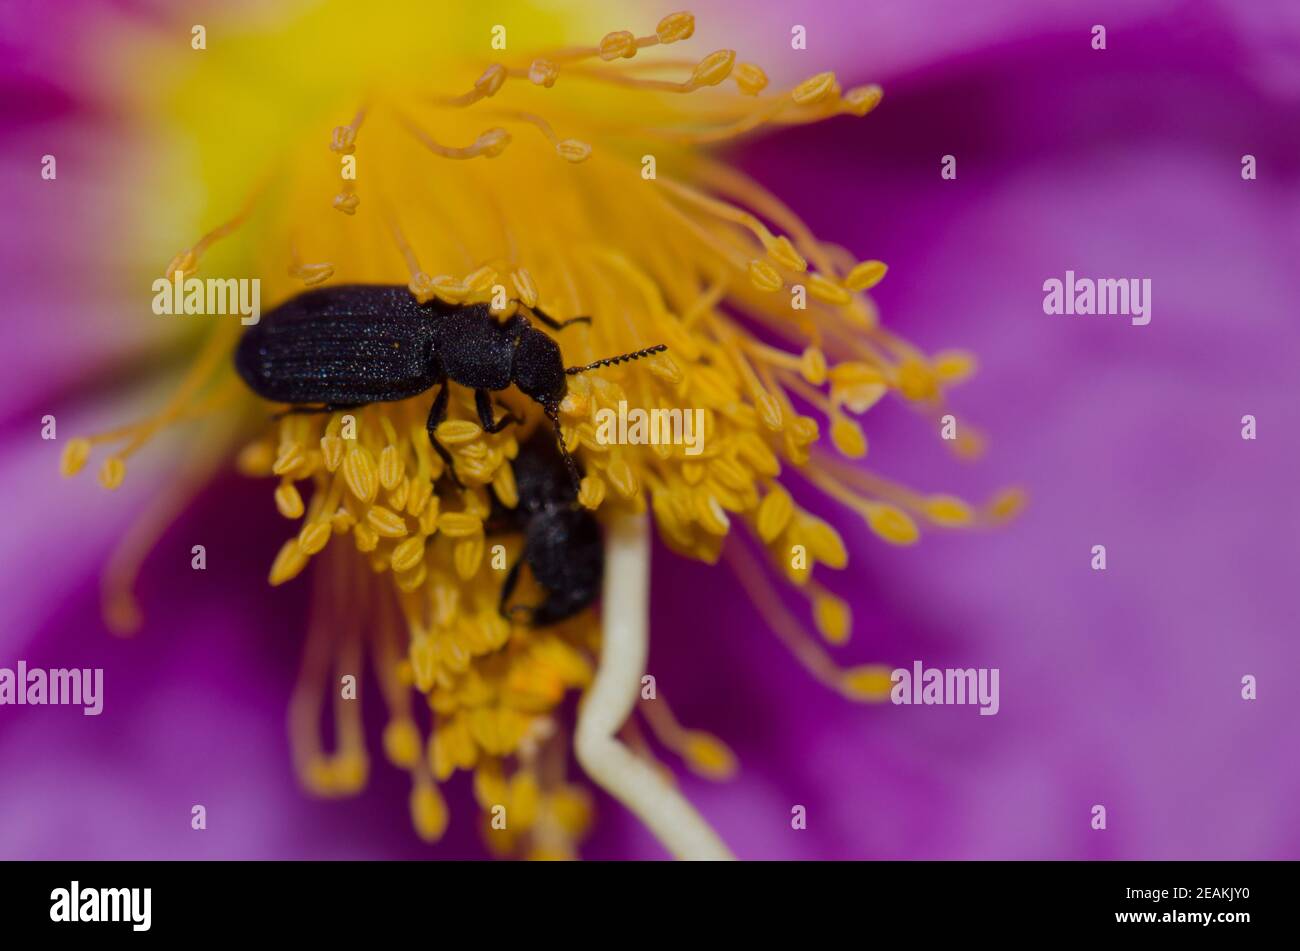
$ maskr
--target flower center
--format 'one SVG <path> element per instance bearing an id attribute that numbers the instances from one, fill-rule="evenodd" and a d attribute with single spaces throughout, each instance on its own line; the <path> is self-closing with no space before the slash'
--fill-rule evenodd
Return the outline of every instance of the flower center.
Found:
<path id="1" fill-rule="evenodd" d="M 885 276 L 885 265 L 819 241 L 794 212 L 762 187 L 701 150 L 763 127 L 792 126 L 871 111 L 882 95 L 875 85 L 844 90 L 830 72 L 773 93 L 762 69 L 724 48 L 695 61 L 651 55 L 692 37 L 695 18 L 681 12 L 661 19 L 652 33 L 610 32 L 596 44 L 491 62 L 466 89 L 375 85 L 350 107 L 351 121 L 285 149 L 239 212 L 174 257 L 164 274 L 193 275 L 220 241 L 241 242 L 256 262 L 271 303 L 324 283 L 404 283 L 418 301 L 488 305 L 502 321 L 520 310 L 593 320 L 554 335 L 568 366 L 663 343 L 668 353 L 570 378 L 559 416 L 564 441 L 584 467 L 578 503 L 599 516 L 652 509 L 660 535 L 676 552 L 715 564 L 738 520 L 812 604 L 815 625 L 832 645 L 849 638 L 848 606 L 811 577 L 814 565 L 845 566 L 845 547 L 834 527 L 800 509 L 778 479 L 791 464 L 891 544 L 911 544 L 922 521 L 951 526 L 1000 520 L 1019 503 L 1007 494 L 978 512 L 952 496 L 918 494 L 841 460 L 865 457 L 868 445 L 856 418 L 891 390 L 938 420 L 943 390 L 972 372 L 971 358 L 955 351 L 929 358 L 880 326 L 866 292 Z M 411 816 L 421 836 L 436 840 L 448 820 L 437 786 L 457 769 L 475 770 L 475 792 L 490 822 L 498 805 L 509 817 L 492 844 L 547 855 L 569 855 L 587 820 L 586 796 L 564 778 L 564 738 L 555 718 L 566 694 L 589 685 L 600 636 L 592 611 L 543 629 L 505 619 L 497 608 L 505 573 L 521 557 L 521 536 L 488 532 L 494 505 L 513 510 L 519 499 L 513 463 L 531 429 L 549 424 L 513 389 L 494 394 L 525 424 L 492 434 L 479 427 L 472 391 L 453 386 L 448 418 L 436 430 L 464 487 L 452 487 L 424 429 L 431 396 L 326 414 L 285 416 L 247 444 L 238 457 L 243 472 L 276 479 L 275 505 L 297 527 L 273 560 L 270 584 L 287 583 L 316 560 L 312 619 L 290 720 L 296 766 L 307 788 L 325 796 L 356 792 L 368 773 L 359 703 L 338 693 L 341 680 L 359 677 L 368 655 L 389 708 L 384 753 L 412 776 Z M 239 398 L 228 358 L 239 324 L 216 325 L 173 400 L 146 421 L 69 445 L 63 472 L 76 472 L 97 444 L 116 444 L 99 472 L 105 488 L 121 484 L 127 459 L 161 429 Z M 879 700 L 889 693 L 888 673 L 875 666 L 842 670 L 770 589 L 768 570 L 740 543 L 724 553 L 811 674 L 851 698 Z M 621 407 L 699 412 L 699 445 L 598 439 L 598 419 Z M 659 697 L 643 707 L 650 730 L 704 776 L 729 776 L 734 758 L 714 737 L 680 726 Z M 137 538 L 117 563 L 110 615 L 133 621 L 130 581 L 146 544 Z M 334 711 L 334 751 L 327 755 L 318 733 L 328 698 Z M 978 439 L 964 426 L 957 448 L 974 452 Z M 827 425 L 835 455 L 816 446 Z M 634 721 L 628 741 L 645 750 Z"/>

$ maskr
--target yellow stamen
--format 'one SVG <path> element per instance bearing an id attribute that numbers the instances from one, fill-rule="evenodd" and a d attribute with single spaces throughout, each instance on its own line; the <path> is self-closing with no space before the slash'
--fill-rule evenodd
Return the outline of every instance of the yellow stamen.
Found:
<path id="1" fill-rule="evenodd" d="M 434 154 L 447 159 L 468 159 L 479 157 L 493 158 L 501 154 L 510 144 L 511 136 L 506 130 L 499 128 L 490 128 L 480 133 L 473 143 L 464 147 L 454 147 L 441 145 L 412 123 L 402 118 L 402 124 L 412 136 Z"/>
<path id="2" fill-rule="evenodd" d="M 554 424 L 583 469 L 577 502 L 609 529 L 609 580 L 601 608 L 540 629 L 498 612 L 505 571 L 524 562 L 524 539 L 505 512 L 528 518 L 514 466 L 537 427 L 552 428 L 533 402 L 511 388 L 492 396 L 523 422 L 492 434 L 482 429 L 472 391 L 451 382 L 447 416 L 436 432 L 463 488 L 454 487 L 425 430 L 432 394 L 335 413 L 287 416 L 238 452 L 240 471 L 272 479 L 275 509 L 295 524 L 269 569 L 270 584 L 287 584 L 316 562 L 307 644 L 289 718 L 295 770 L 310 791 L 327 797 L 356 792 L 369 774 L 359 698 L 345 699 L 340 688 L 369 658 L 389 713 L 381 744 L 387 760 L 410 775 L 410 818 L 422 839 L 437 840 L 450 820 L 439 786 L 458 770 L 472 771 L 480 806 L 507 805 L 512 827 L 487 839 L 503 855 L 571 857 L 591 811 L 583 793 L 566 784 L 561 705 L 568 694 L 588 688 L 574 744 L 580 764 L 679 854 L 721 857 L 729 853 L 651 759 L 629 714 L 636 702 L 645 649 L 645 512 L 672 549 L 708 563 L 739 557 L 750 590 L 801 662 L 820 680 L 852 699 L 879 700 L 882 667 L 841 669 L 779 603 L 753 558 L 724 544 L 738 523 L 752 528 L 779 569 L 806 596 L 820 637 L 835 646 L 850 637 L 849 606 L 813 578 L 814 567 L 843 568 L 848 554 L 837 531 L 799 506 L 779 478 L 791 464 L 894 544 L 915 541 L 918 521 L 949 527 L 990 524 L 1013 514 L 1024 498 L 1008 492 L 982 507 L 900 487 L 814 448 L 824 433 L 844 457 L 864 455 L 867 439 L 856 418 L 889 392 L 909 400 L 937 425 L 945 388 L 970 376 L 974 360 L 957 350 L 928 355 L 882 328 L 867 293 L 885 274 L 885 266 L 820 239 L 768 191 L 694 148 L 769 125 L 795 126 L 875 108 L 878 86 L 842 90 L 833 74 L 820 73 L 784 91 L 767 91 L 768 75 L 727 48 L 695 60 L 645 51 L 692 37 L 695 18 L 679 12 L 662 19 L 652 35 L 613 29 L 597 43 L 492 63 L 460 94 L 379 88 L 329 140 L 335 155 L 352 155 L 364 120 L 367 174 L 379 214 L 365 215 L 352 179 L 338 186 L 338 161 L 293 167 L 273 179 L 282 191 L 240 243 L 277 301 L 335 281 L 406 285 L 416 301 L 488 305 L 499 320 L 518 313 L 549 334 L 544 317 L 590 316 L 593 323 L 553 334 L 567 367 L 664 343 L 667 354 L 571 376 Z M 213 329 L 190 372 L 162 411 L 132 425 L 71 442 L 59 467 L 71 476 L 104 444 L 101 479 L 118 486 L 132 454 L 164 428 L 246 395 L 227 363 L 240 327 L 229 320 Z M 701 412 L 698 453 L 672 442 L 613 445 L 597 437 L 598 413 L 634 408 Z M 661 698 L 641 705 L 659 740 L 703 776 L 732 774 L 736 760 L 718 738 L 681 726 Z M 138 623 L 129 588 L 158 523 L 146 518 L 115 572 L 109 614 Z M 253 200 L 176 258 L 167 272 L 194 273 L 202 253 L 249 218 Z M 495 117 L 535 127 L 564 162 L 546 161 L 528 141 L 513 150 L 510 130 L 485 126 Z M 517 573 L 513 604 L 536 605 L 548 596 L 526 564 Z M 320 735 L 327 698 L 333 709 L 335 748 L 325 751 Z M 963 418 L 958 452 L 978 444 L 978 431 Z M 425 150 L 446 159 L 497 158 L 495 163 L 429 163 Z M 228 437 L 189 455 L 220 460 Z M 806 310 L 792 306 L 795 284 L 807 294 Z M 269 410 L 249 401 L 245 421 Z M 807 565 L 792 564 L 794 548 L 806 549 Z"/>
<path id="3" fill-rule="evenodd" d="M 702 777 L 715 781 L 725 781 L 734 777 L 738 769 L 738 764 L 734 753 L 716 736 L 700 730 L 689 730 L 681 726 L 663 697 L 659 695 L 654 700 L 642 700 L 638 709 L 649 724 L 659 742 L 669 749 L 681 755 L 690 769 Z"/>

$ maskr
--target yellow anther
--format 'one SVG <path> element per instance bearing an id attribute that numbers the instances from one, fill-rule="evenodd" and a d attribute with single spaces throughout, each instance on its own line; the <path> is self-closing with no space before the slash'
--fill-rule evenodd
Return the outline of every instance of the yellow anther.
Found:
<path id="1" fill-rule="evenodd" d="M 420 532 L 425 535 L 431 535 L 436 532 L 440 513 L 440 501 L 437 496 L 431 496 L 418 517 Z"/>
<path id="2" fill-rule="evenodd" d="M 636 474 L 622 453 L 615 453 L 606 470 L 606 477 L 617 493 L 625 499 L 632 499 L 638 494 L 640 485 Z"/>
<path id="3" fill-rule="evenodd" d="M 1026 494 L 1022 489 L 1013 487 L 1002 491 L 989 503 L 988 509 L 993 516 L 1000 520 L 1006 520 L 1012 518 L 1022 511 L 1028 501 Z"/>
<path id="4" fill-rule="evenodd" d="M 358 522 L 353 529 L 353 537 L 358 552 L 367 553 L 375 551 L 379 542 L 379 534 L 366 522 Z"/>
<path id="5" fill-rule="evenodd" d="M 631 58 L 636 55 L 637 49 L 636 39 L 633 33 L 626 31 L 616 31 L 606 34 L 600 41 L 598 55 L 602 60 L 609 61 L 619 58 Z"/>
<path id="6" fill-rule="evenodd" d="M 605 496 L 606 487 L 603 479 L 594 475 L 587 475 L 582 478 L 578 496 L 578 501 L 583 507 L 593 511 L 598 509 Z"/>
<path id="7" fill-rule="evenodd" d="M 484 97 L 491 97 L 499 90 L 505 81 L 507 76 L 505 68 L 499 64 L 491 64 L 475 82 L 473 87 Z"/>
<path id="8" fill-rule="evenodd" d="M 406 500 L 406 512 L 413 517 L 421 517 L 432 495 L 432 482 L 427 478 L 420 477 L 413 480 Z"/>
<path id="9" fill-rule="evenodd" d="M 280 514 L 286 518 L 293 519 L 300 518 L 304 512 L 304 504 L 300 494 L 293 482 L 281 482 L 275 491 L 274 496 L 275 505 Z"/>
<path id="10" fill-rule="evenodd" d="M 882 503 L 871 503 L 868 508 L 866 520 L 869 527 L 880 538 L 892 544 L 901 545 L 912 545 L 919 538 L 919 530 L 913 520 L 903 511 L 893 506 Z"/>
<path id="11" fill-rule="evenodd" d="M 390 762 L 401 768 L 412 769 L 419 763 L 422 753 L 422 744 L 419 729 L 411 719 L 400 718 L 392 720 L 385 727 L 382 740 L 385 752 Z"/>
<path id="12" fill-rule="evenodd" d="M 915 401 L 932 399 L 938 392 L 938 382 L 930 368 L 920 360 L 913 358 L 908 358 L 901 363 L 898 369 L 897 384 L 900 391 L 905 398 Z"/>
<path id="13" fill-rule="evenodd" d="M 754 259 L 749 262 L 748 269 L 751 284 L 760 291 L 771 293 L 781 289 L 784 283 L 780 274 L 773 266 L 760 259 Z"/>
<path id="14" fill-rule="evenodd" d="M 693 35 L 695 27 L 695 19 L 691 13 L 682 11 L 670 14 L 661 19 L 656 28 L 656 34 L 660 43 L 668 44 L 688 39 Z"/>
<path id="15" fill-rule="evenodd" d="M 867 444 L 866 439 L 859 426 L 847 417 L 839 416 L 832 422 L 831 437 L 833 443 L 840 453 L 849 458 L 855 459 L 864 457 L 867 453 Z"/>
<path id="16" fill-rule="evenodd" d="M 729 517 L 716 496 L 707 490 L 695 495 L 696 504 L 695 511 L 701 527 L 712 534 L 724 537 L 730 530 L 730 521 Z"/>
<path id="17" fill-rule="evenodd" d="M 480 426 L 468 420 L 446 420 L 439 424 L 436 430 L 436 435 L 439 441 L 446 446 L 462 445 L 478 439 L 484 433 Z"/>
<path id="18" fill-rule="evenodd" d="M 332 132 L 330 147 L 331 151 L 346 155 L 355 153 L 356 129 L 350 125 L 335 127 Z"/>
<path id="19" fill-rule="evenodd" d="M 791 93 L 792 100 L 800 105 L 807 105 L 816 103 L 830 97 L 838 95 L 839 87 L 834 73 L 828 71 L 813 76 L 799 84 Z"/>
<path id="20" fill-rule="evenodd" d="M 286 582 L 297 576 L 305 567 L 308 562 L 308 558 L 302 551 L 296 538 L 287 541 L 283 544 L 274 561 L 270 570 L 268 580 L 270 585 L 277 586 Z"/>
<path id="21" fill-rule="evenodd" d="M 377 494 L 379 486 L 378 471 L 373 455 L 363 446 L 353 446 L 345 455 L 342 464 L 342 472 L 347 487 L 356 498 L 367 504 L 373 502 Z"/>
<path id="22" fill-rule="evenodd" d="M 924 505 L 924 512 L 932 520 L 938 524 L 950 527 L 960 527 L 970 524 L 973 519 L 973 513 L 968 505 L 961 499 L 946 495 L 935 495 L 926 499 Z"/>
<path id="23" fill-rule="evenodd" d="M 806 271 L 807 265 L 806 259 L 798 253 L 789 239 L 784 236 L 774 238 L 766 244 L 766 249 L 769 256 L 779 264 L 791 270 L 802 272 Z"/>
<path id="24" fill-rule="evenodd" d="M 404 118 L 399 117 L 400 122 L 410 134 L 434 154 L 444 158 L 460 160 L 469 159 L 481 156 L 490 158 L 499 155 L 511 143 L 511 136 L 506 130 L 499 128 L 491 128 L 484 131 L 469 147 L 454 147 L 442 145 L 434 140 L 425 132 Z"/>
<path id="25" fill-rule="evenodd" d="M 784 425 L 784 413 L 780 402 L 769 393 L 765 392 L 756 395 L 755 405 L 759 418 L 765 427 L 773 431 L 780 431 Z"/>
<path id="26" fill-rule="evenodd" d="M 809 294 L 815 298 L 824 302 L 838 306 L 847 305 L 851 299 L 849 292 L 819 272 L 808 275 L 807 286 Z"/>
<path id="27" fill-rule="evenodd" d="M 272 446 L 263 439 L 244 446 L 239 452 L 236 458 L 236 468 L 239 473 L 252 477 L 265 477 L 270 475 L 275 456 Z"/>
<path id="28" fill-rule="evenodd" d="M 841 689 L 844 695 L 850 699 L 871 702 L 883 702 L 889 698 L 892 687 L 892 670 L 885 665 L 874 664 L 855 667 L 842 672 L 840 682 Z"/>
<path id="29" fill-rule="evenodd" d="M 84 438 L 75 438 L 67 444 L 61 458 L 60 467 L 61 476 L 71 477 L 83 468 L 91 452 L 91 442 Z"/>
<path id="30" fill-rule="evenodd" d="M 806 381 L 815 386 L 820 386 L 826 381 L 828 372 L 825 354 L 819 347 L 809 346 L 802 353 L 800 359 L 800 373 Z"/>
<path id="31" fill-rule="evenodd" d="M 512 272 L 511 280 L 520 301 L 530 308 L 536 306 L 538 295 L 536 286 L 530 273 L 525 268 L 519 268 Z"/>
<path id="32" fill-rule="evenodd" d="M 739 63 L 734 68 L 733 77 L 740 91 L 747 95 L 757 95 L 770 84 L 768 77 L 760 67 L 751 63 Z"/>
<path id="33" fill-rule="evenodd" d="M 393 570 L 397 572 L 404 572 L 414 567 L 420 562 L 424 555 L 426 541 L 423 536 L 417 535 L 408 538 L 399 543 L 393 550 L 391 557 L 391 565 Z"/>
<path id="34" fill-rule="evenodd" d="M 408 529 L 403 517 L 383 506 L 375 505 L 366 512 L 366 521 L 377 534 L 385 538 L 403 538 L 407 536 Z"/>
<path id="35" fill-rule="evenodd" d="M 429 783 L 423 783 L 416 786 L 411 793 L 410 808 L 413 825 L 421 839 L 430 843 L 438 841 L 445 832 L 449 819 L 445 803 L 435 787 Z"/>
<path id="36" fill-rule="evenodd" d="M 855 265 L 844 278 L 844 286 L 850 290 L 856 292 L 868 290 L 878 284 L 885 276 L 888 269 L 886 263 L 876 260 L 868 260 Z"/>
<path id="37" fill-rule="evenodd" d="M 428 576 L 427 566 L 423 563 L 419 563 L 415 568 L 404 573 L 398 572 L 397 577 L 397 582 L 400 590 L 409 593 L 419 590 L 424 584 Z"/>
<path id="38" fill-rule="evenodd" d="M 487 158 L 492 158 L 501 154 L 510 144 L 512 140 L 511 135 L 503 128 L 492 128 L 483 132 L 476 140 L 472 147 L 472 151 Z"/>
<path id="39" fill-rule="evenodd" d="M 444 535 L 451 538 L 460 538 L 467 537 L 483 532 L 482 520 L 473 515 L 461 512 L 443 512 L 437 518 L 437 528 Z"/>
<path id="40" fill-rule="evenodd" d="M 368 775 L 368 760 L 363 751 L 348 751 L 339 753 L 334 757 L 331 767 L 335 792 L 344 795 L 352 795 L 364 788 Z"/>
<path id="41" fill-rule="evenodd" d="M 530 65 L 528 77 L 533 84 L 547 88 L 551 88 L 555 83 L 558 77 L 559 69 L 555 63 L 549 60 L 539 58 L 532 61 Z"/>
<path id="42" fill-rule="evenodd" d="M 694 88 L 717 85 L 724 81 L 731 73 L 735 60 L 735 51 L 723 49 L 713 52 L 700 61 L 694 69 L 688 83 L 690 87 Z"/>
<path id="43" fill-rule="evenodd" d="M 412 275 L 407 287 L 412 296 L 421 304 L 429 302 L 436 296 L 436 289 L 433 283 L 433 279 L 426 273 L 421 270 Z"/>
<path id="44" fill-rule="evenodd" d="M 313 264 L 297 265 L 290 269 L 290 275 L 299 279 L 308 287 L 318 286 L 333 276 L 334 270 L 333 265 L 329 263 L 311 263 Z"/>
<path id="45" fill-rule="evenodd" d="M 328 520 L 317 520 L 304 525 L 298 536 L 298 545 L 303 555 L 309 556 L 317 554 L 326 546 L 332 533 L 332 526 Z"/>
<path id="46" fill-rule="evenodd" d="M 491 481 L 498 500 L 507 508 L 514 508 L 518 502 L 517 486 L 515 480 L 513 469 L 510 465 L 503 464 L 498 467 Z"/>
<path id="47" fill-rule="evenodd" d="M 953 384 L 961 382 L 967 379 L 976 372 L 977 366 L 976 358 L 972 355 L 963 351 L 946 351 L 934 356 L 932 363 L 932 369 L 939 381 L 945 384 Z"/>
<path id="48" fill-rule="evenodd" d="M 467 296 L 465 288 L 460 280 L 450 275 L 438 275 L 431 278 L 431 285 L 438 298 L 450 303 L 462 303 Z"/>
<path id="49" fill-rule="evenodd" d="M 509 797 L 511 816 L 515 828 L 521 830 L 530 829 L 535 824 L 541 799 L 540 790 L 536 778 L 531 772 L 521 771 L 512 777 L 509 786 Z"/>
<path id="50" fill-rule="evenodd" d="M 579 140 L 570 138 L 556 143 L 555 148 L 558 155 L 568 161 L 575 164 L 583 162 L 590 156 L 592 149 L 590 145 Z"/>
<path id="51" fill-rule="evenodd" d="M 828 376 L 833 386 L 851 386 L 863 384 L 877 384 L 885 382 L 885 378 L 881 371 L 867 363 L 860 361 L 845 361 L 830 369 Z"/>
<path id="52" fill-rule="evenodd" d="M 870 85 L 852 88 L 843 95 L 841 101 L 844 110 L 855 116 L 861 117 L 872 111 L 881 101 L 883 97 L 883 91 L 879 85 Z"/>
<path id="53" fill-rule="evenodd" d="M 646 361 L 645 366 L 648 371 L 671 386 L 675 387 L 686 377 L 678 363 L 672 359 L 670 354 L 664 353 Z"/>
<path id="54" fill-rule="evenodd" d="M 282 476 L 290 474 L 305 462 L 305 453 L 304 448 L 300 443 L 292 442 L 282 446 L 271 470 L 274 475 Z"/>
<path id="55" fill-rule="evenodd" d="M 581 836 L 590 824 L 591 812 L 591 803 L 586 793 L 577 787 L 570 786 L 559 789 L 551 795 L 549 805 L 553 816 L 569 835 L 575 838 Z"/>
<path id="56" fill-rule="evenodd" d="M 682 740 L 681 754 L 686 764 L 693 772 L 714 781 L 722 781 L 732 778 L 737 771 L 738 761 L 730 748 L 714 735 L 703 731 L 691 730 L 686 733 Z"/>
<path id="57" fill-rule="evenodd" d="M 764 498 L 757 513 L 757 530 L 762 541 L 770 544 L 782 534 L 790 523 L 794 512 L 793 500 L 788 491 L 779 485 L 774 485 Z"/>
<path id="58" fill-rule="evenodd" d="M 799 524 L 800 531 L 807 544 L 809 552 L 819 561 L 837 570 L 845 568 L 849 559 L 842 539 L 837 531 L 826 522 L 810 517 L 804 517 Z"/>
<path id="59" fill-rule="evenodd" d="M 396 446 L 390 444 L 384 447 L 380 454 L 379 461 L 379 481 L 385 490 L 392 492 L 400 485 L 404 476 L 404 468 L 401 454 Z"/>
<path id="60" fill-rule="evenodd" d="M 485 544 L 483 535 L 478 533 L 459 540 L 455 545 L 453 551 L 453 561 L 458 577 L 467 581 L 473 578 L 481 564 L 484 553 Z"/>
<path id="61" fill-rule="evenodd" d="M 349 215 L 354 215 L 359 204 L 359 198 L 354 192 L 341 192 L 334 197 L 332 205 L 336 210 Z"/>
<path id="62" fill-rule="evenodd" d="M 99 473 L 98 480 L 101 486 L 108 490 L 115 490 L 121 485 L 125 477 L 125 463 L 123 459 L 113 455 L 104 461 Z"/>
<path id="63" fill-rule="evenodd" d="M 883 384 L 858 384 L 837 389 L 836 394 L 844 407 L 856 414 L 862 415 L 888 393 L 888 387 Z"/>
<path id="64" fill-rule="evenodd" d="M 320 443 L 323 461 L 326 470 L 331 473 L 337 470 L 343 459 L 346 444 L 344 440 L 334 435 L 326 435 L 321 438 Z"/>
<path id="65" fill-rule="evenodd" d="M 710 464 L 711 474 L 722 485 L 737 492 L 744 492 L 753 487 L 753 480 L 752 473 L 742 464 L 729 457 L 721 456 L 712 460 Z"/>
<path id="66" fill-rule="evenodd" d="M 471 293 L 479 293 L 490 290 L 498 281 L 498 274 L 494 269 L 488 266 L 479 268 L 464 277 L 463 282 L 464 288 Z"/>
<path id="67" fill-rule="evenodd" d="M 851 614 L 848 604 L 838 597 L 822 592 L 813 601 L 814 622 L 818 630 L 830 644 L 841 645 L 848 641 L 851 633 Z"/>
<path id="68" fill-rule="evenodd" d="M 817 420 L 811 417 L 802 415 L 796 417 L 791 424 L 791 433 L 797 444 L 807 446 L 817 441 L 820 435 L 820 428 Z"/>
<path id="69" fill-rule="evenodd" d="M 197 254 L 191 249 L 187 249 L 174 256 L 166 267 L 164 273 L 167 278 L 173 279 L 179 270 L 183 279 L 197 271 Z"/>
<path id="70" fill-rule="evenodd" d="M 494 761 L 488 761 L 475 771 L 474 781 L 473 785 L 476 799 L 481 806 L 486 809 L 497 804 L 504 804 L 509 796 L 508 786 L 501 772 L 499 764 Z"/>

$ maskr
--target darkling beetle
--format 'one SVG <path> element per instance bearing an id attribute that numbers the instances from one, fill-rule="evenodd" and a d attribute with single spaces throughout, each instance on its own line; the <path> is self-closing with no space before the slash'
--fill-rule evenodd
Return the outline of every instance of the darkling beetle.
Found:
<path id="1" fill-rule="evenodd" d="M 518 499 L 515 509 L 507 509 L 494 497 L 493 511 L 485 523 L 486 533 L 523 532 L 525 545 L 519 558 L 508 571 L 500 594 L 499 611 L 506 618 L 520 618 L 534 628 L 554 624 L 576 615 L 593 603 L 601 589 L 604 553 L 598 524 L 593 514 L 581 506 L 555 440 L 539 429 L 522 445 L 513 463 Z M 508 605 L 525 562 L 547 595 L 539 605 Z"/>
<path id="2" fill-rule="evenodd" d="M 315 289 L 290 298 L 245 330 L 235 353 L 235 370 L 255 393 L 266 399 L 295 405 L 289 412 L 306 413 L 358 408 L 371 403 L 405 400 L 439 386 L 426 422 L 429 438 L 459 487 L 450 453 L 438 441 L 434 430 L 447 416 L 450 381 L 473 389 L 482 428 L 494 434 L 516 419 L 508 412 L 494 422 L 490 393 L 514 386 L 542 406 L 554 427 L 559 450 L 576 494 L 580 474 L 559 433 L 559 405 L 567 391 L 566 376 L 666 351 L 663 344 L 566 370 L 558 344 L 519 312 L 502 323 L 485 304 L 451 305 L 436 300 L 421 304 L 401 285 L 341 285 Z M 586 316 L 559 322 L 534 309 L 536 318 L 557 331 L 574 322 L 591 322 Z"/>

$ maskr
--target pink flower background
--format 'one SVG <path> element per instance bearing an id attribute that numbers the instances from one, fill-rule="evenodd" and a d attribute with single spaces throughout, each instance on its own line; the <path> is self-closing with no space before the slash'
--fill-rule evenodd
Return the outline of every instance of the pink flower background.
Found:
<path id="1" fill-rule="evenodd" d="M 886 324 L 931 352 L 959 345 L 980 355 L 981 374 L 956 392 L 952 411 L 990 434 L 990 452 L 976 465 L 954 461 L 920 416 L 889 400 L 866 418 L 874 469 L 919 487 L 982 499 L 1009 481 L 1026 486 L 1032 504 L 1016 523 L 991 533 L 929 533 L 912 549 L 886 548 L 841 508 L 821 506 L 849 540 L 850 568 L 825 582 L 853 602 L 856 624 L 841 661 L 1000 668 L 1002 708 L 856 706 L 818 686 L 794 663 L 731 576 L 655 550 L 651 670 L 681 719 L 725 737 L 743 763 L 735 782 L 713 786 L 684 773 L 681 785 L 742 858 L 1300 858 L 1296 574 L 1300 511 L 1295 492 L 1300 214 L 1300 14 L 1287 2 L 910 2 L 699 4 L 701 48 L 731 44 L 792 77 L 831 65 L 847 81 L 880 81 L 887 96 L 873 116 L 777 133 L 739 146 L 731 157 L 788 201 L 824 237 L 891 266 L 875 296 Z M 96 168 L 132 143 L 77 67 L 90 16 L 142 16 L 132 5 L 13 3 L 0 10 L 6 217 L 0 261 L 10 353 L 0 411 L 0 493 L 8 514 L 0 546 L 0 665 L 105 667 L 105 714 L 86 718 L 74 707 L 0 707 L 0 858 L 430 858 L 482 856 L 466 781 L 451 783 L 452 828 L 438 847 L 420 845 L 408 825 L 406 777 L 374 756 L 370 786 L 358 800 L 316 802 L 299 791 L 291 772 L 283 718 L 305 624 L 305 584 L 270 591 L 264 574 L 282 535 L 267 486 L 224 472 L 152 554 L 139 588 L 147 623 L 134 640 L 111 637 L 99 619 L 98 574 L 116 537 L 175 464 L 161 443 L 142 454 L 117 496 L 56 475 L 62 444 L 39 439 L 41 416 L 56 413 L 61 439 L 121 421 L 141 366 L 124 361 L 151 337 L 151 315 L 117 311 L 92 274 L 110 245 L 131 242 L 114 228 L 117 193 Z M 1043 315 L 1042 281 L 1065 273 L 1152 279 L 1152 323 Z M 662 850 L 617 804 L 602 798 L 588 858 L 659 858 Z M 790 24 L 808 27 L 808 51 L 789 50 Z M 58 182 L 39 179 L 44 153 L 59 156 Z M 207 545 L 209 570 L 191 571 L 189 547 Z M 192 804 L 207 806 L 208 830 L 189 829 Z M 1108 547 L 1108 570 L 1089 569 L 1092 545 Z M 1258 181 L 1240 178 L 1244 153 L 1258 157 Z M 1258 418 L 1258 440 L 1240 439 L 1242 415 Z M 941 156 L 957 157 L 957 180 L 939 178 Z M 1107 830 L 1089 827 L 1093 804 L 1107 806 Z M 1108 49 L 1090 49 L 1095 23 L 1108 27 Z M 1240 698 L 1245 674 L 1259 678 L 1258 700 Z M 789 828 L 794 804 L 808 809 L 808 829 Z"/>

